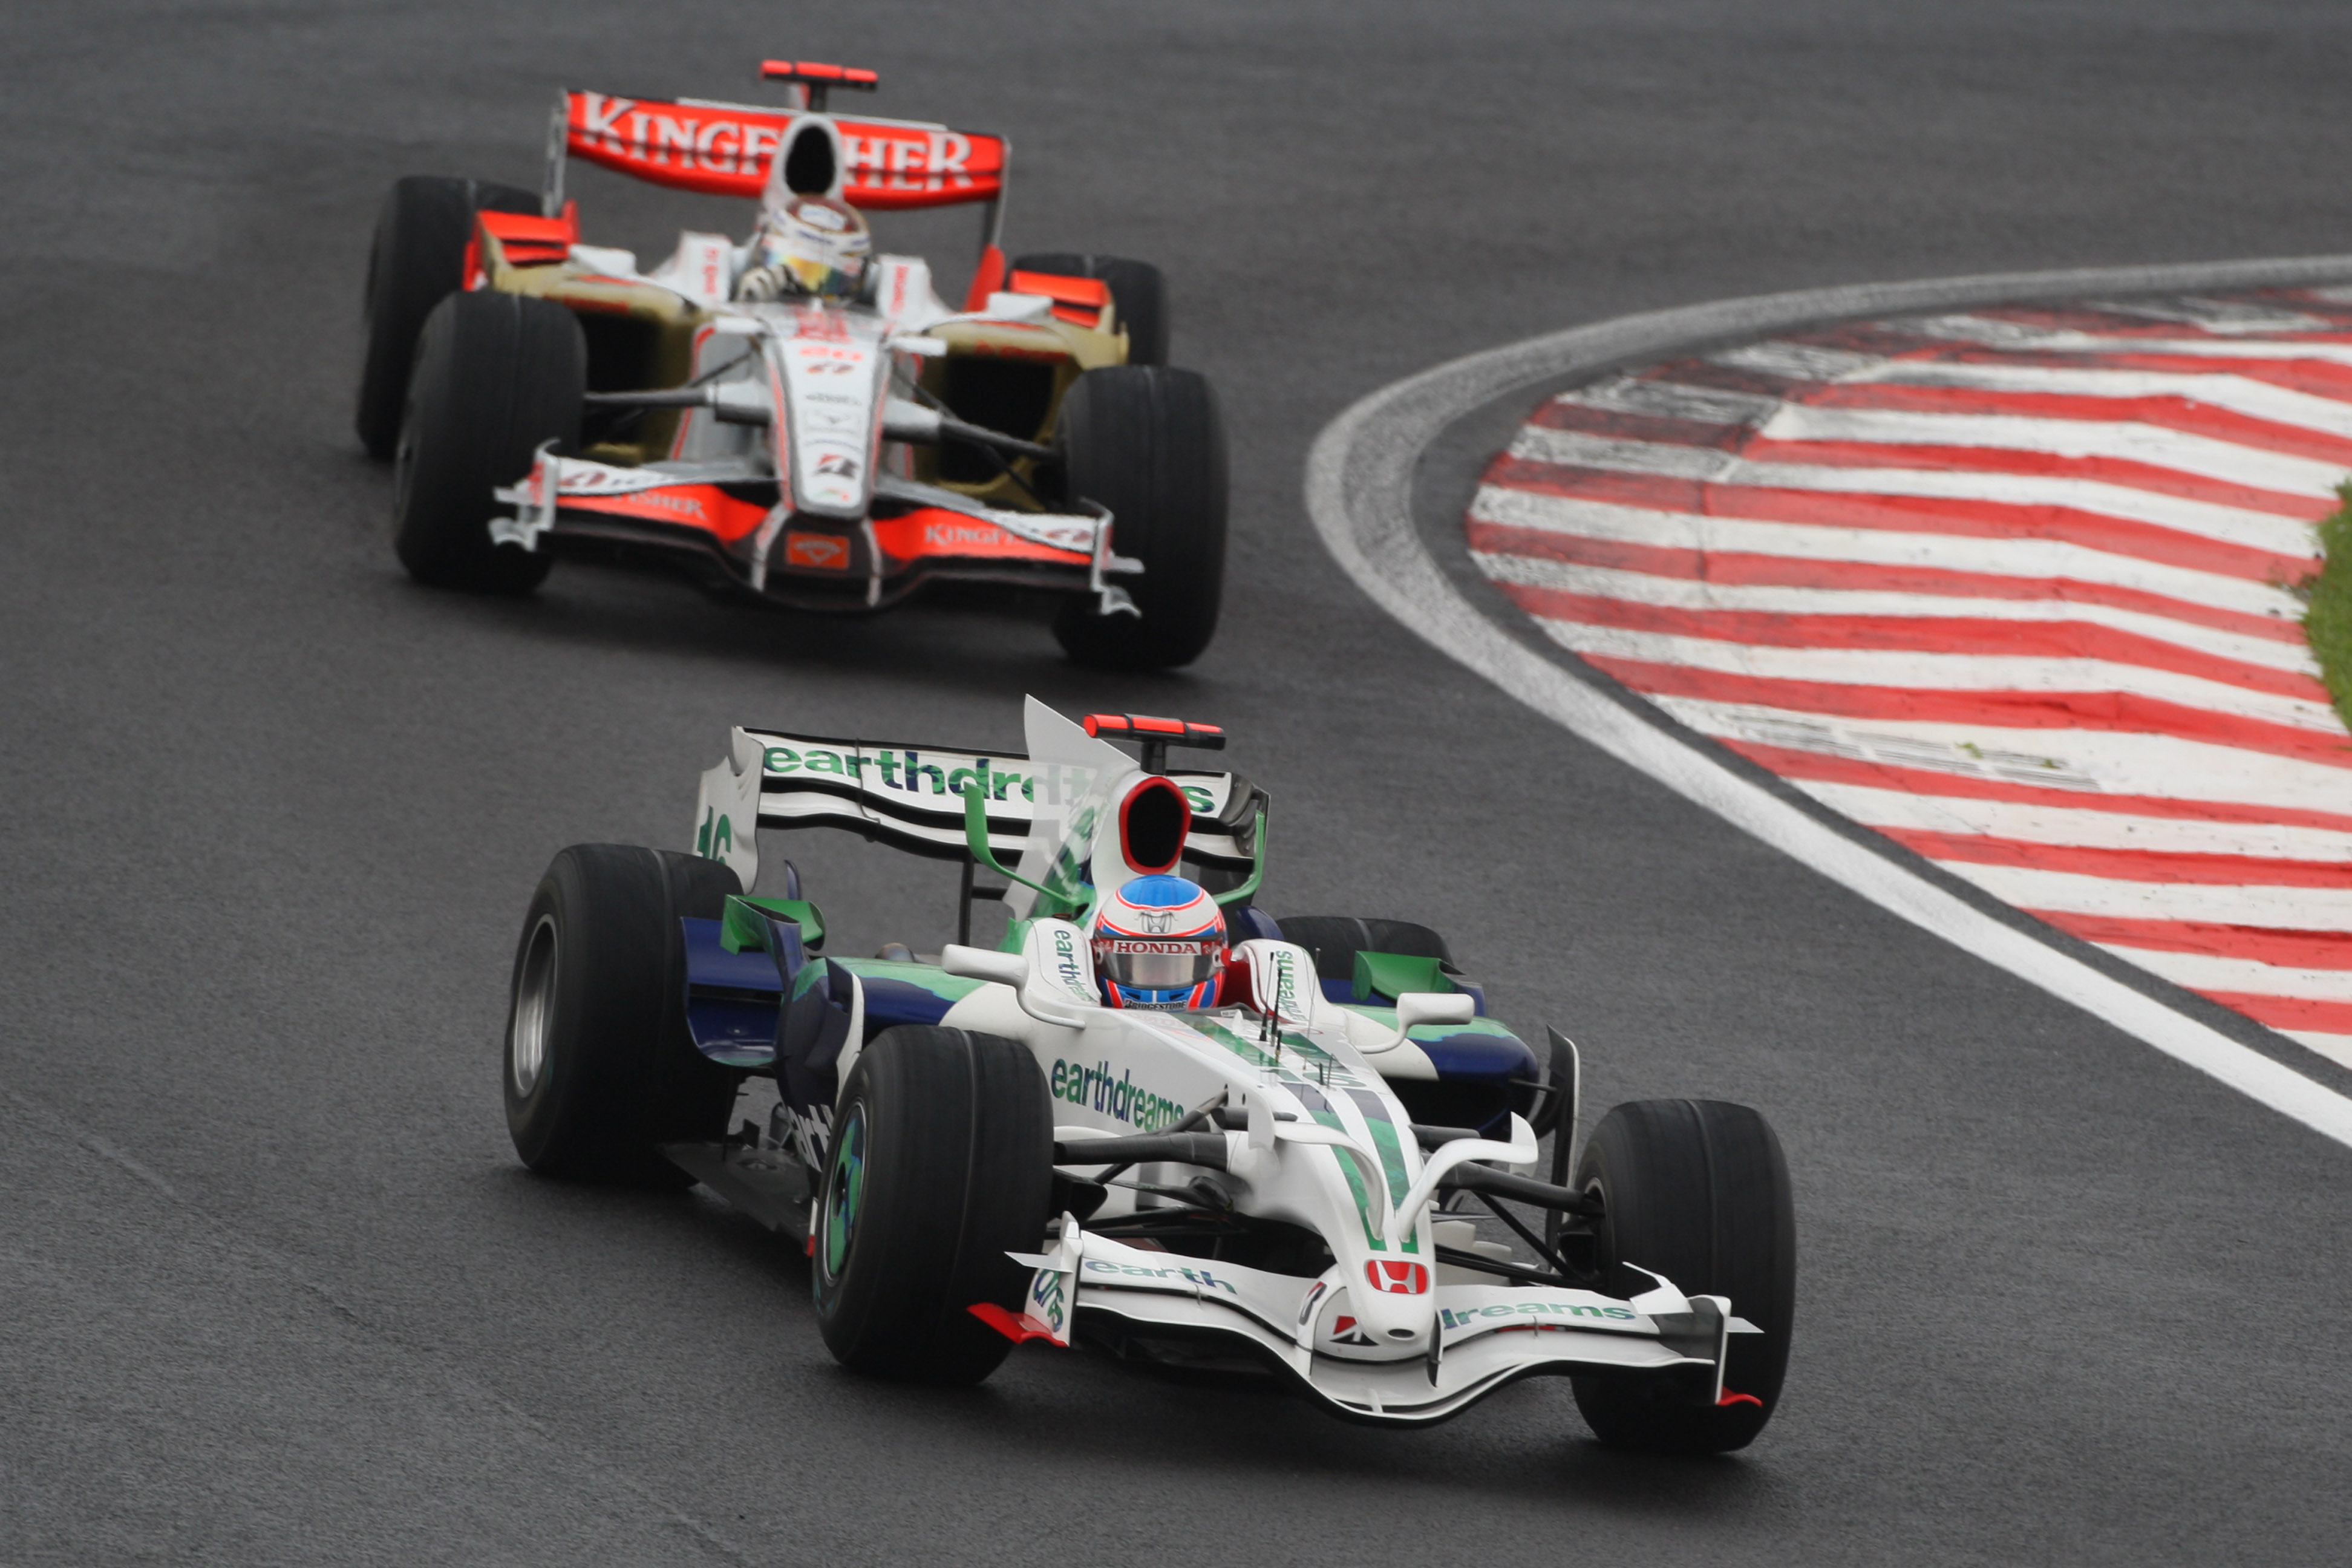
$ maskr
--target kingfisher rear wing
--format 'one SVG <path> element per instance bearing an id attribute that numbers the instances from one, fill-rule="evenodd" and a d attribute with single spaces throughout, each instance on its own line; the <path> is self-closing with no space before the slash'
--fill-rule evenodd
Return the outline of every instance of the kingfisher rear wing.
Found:
<path id="1" fill-rule="evenodd" d="M 546 217 L 565 212 L 563 171 L 568 158 L 577 157 L 650 183 L 700 193 L 758 199 L 774 158 L 796 121 L 823 110 L 828 88 L 873 91 L 879 83 L 875 72 L 812 62 L 764 61 L 762 76 L 787 82 L 805 108 L 745 105 L 692 99 L 657 100 L 574 90 L 562 92 L 551 119 L 542 199 Z M 968 308 L 977 309 L 1005 279 L 1000 244 L 1011 143 L 1002 136 L 958 131 L 942 124 L 875 118 L 828 116 L 840 134 L 846 164 L 840 195 L 855 207 L 894 211 L 984 203 L 981 258 Z"/>
<path id="2" fill-rule="evenodd" d="M 708 194 L 756 199 L 763 189 L 772 158 L 793 122 L 811 111 L 687 99 L 664 100 L 573 90 L 562 95 L 551 130 L 551 182 L 559 182 L 562 157 L 576 157 L 658 184 Z M 956 131 L 937 123 L 840 116 L 833 117 L 844 141 L 848 163 L 843 197 L 855 206 L 877 210 L 923 208 L 999 201 L 1003 193 L 1010 143 L 1000 136 Z"/>
<path id="3" fill-rule="evenodd" d="M 1008 862 L 1022 855 L 1038 812 L 1072 805 L 1090 782 L 1077 771 L 1052 762 L 1033 763 L 1026 753 L 793 734 L 738 727 L 731 734 L 730 757 L 702 774 L 696 811 L 694 853 L 729 864 L 749 889 L 758 870 L 756 829 L 824 826 L 845 829 L 916 855 L 973 865 L 966 826 L 969 796 L 982 797 L 991 851 Z M 1244 846 L 1262 802 L 1259 792 L 1230 773 L 1170 770 L 1166 776 L 1183 792 L 1193 816 L 1181 858 L 1199 868 L 1246 874 L 1255 865 L 1254 846 Z"/>

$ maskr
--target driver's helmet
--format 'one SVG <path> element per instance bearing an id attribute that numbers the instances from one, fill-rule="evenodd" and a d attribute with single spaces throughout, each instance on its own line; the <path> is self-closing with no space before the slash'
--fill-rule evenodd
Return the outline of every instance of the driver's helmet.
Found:
<path id="1" fill-rule="evenodd" d="M 854 296 L 863 280 L 873 242 L 866 220 L 845 202 L 824 196 L 786 195 L 765 205 L 748 259 L 750 267 L 769 268 L 783 289 L 824 300 Z"/>
<path id="2" fill-rule="evenodd" d="M 1129 880 L 1105 899 L 1091 931 L 1091 945 L 1097 976 L 1107 1004 L 1114 1007 L 1167 1009 L 1203 1008 L 1215 1005 L 1225 957 L 1226 927 L 1221 909 L 1202 887 L 1174 875 L 1151 875 Z"/>

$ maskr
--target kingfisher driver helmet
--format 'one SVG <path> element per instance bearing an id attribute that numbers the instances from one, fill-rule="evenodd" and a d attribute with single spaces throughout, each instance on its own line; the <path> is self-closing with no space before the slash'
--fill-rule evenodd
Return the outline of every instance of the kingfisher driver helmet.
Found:
<path id="1" fill-rule="evenodd" d="M 774 291 L 826 299 L 854 295 L 862 281 L 871 249 L 871 236 L 863 217 L 845 203 L 825 197 L 793 195 L 766 209 L 751 247 L 753 270 L 763 269 Z"/>
<path id="2" fill-rule="evenodd" d="M 1215 1005 L 1225 953 L 1225 926 L 1221 909 L 1202 888 L 1182 877 L 1153 874 L 1129 881 L 1105 899 L 1090 936 L 1096 973 L 1108 1005 L 1124 1008 L 1183 1009 Z"/>

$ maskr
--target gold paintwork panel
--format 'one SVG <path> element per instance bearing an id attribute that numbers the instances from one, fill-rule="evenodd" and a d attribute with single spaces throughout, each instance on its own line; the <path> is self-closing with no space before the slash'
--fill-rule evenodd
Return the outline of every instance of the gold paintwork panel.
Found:
<path id="1" fill-rule="evenodd" d="M 478 229 L 489 289 L 551 300 L 585 316 L 624 316 L 656 328 L 655 387 L 682 386 L 691 374 L 693 336 L 713 313 L 659 286 L 611 279 L 572 262 L 518 267 L 509 263 L 498 237 Z M 1085 371 L 1126 364 L 1129 339 L 1108 304 L 1091 330 L 1053 316 L 1037 323 L 952 321 L 926 332 L 948 344 L 948 354 L 924 362 L 920 383 L 936 395 L 944 382 L 946 359 L 962 357 L 1052 363 L 1055 374 L 1045 419 L 1039 431 L 1012 433 L 1034 441 L 1050 443 L 1068 386 Z M 635 467 L 668 454 L 681 416 L 677 411 L 653 411 L 642 423 L 636 442 L 599 444 L 582 454 L 595 461 Z M 939 480 L 935 448 L 914 448 L 915 477 L 993 505 L 1034 510 L 1037 503 L 1017 482 L 1002 475 L 985 483 Z M 1023 479 L 1034 479 L 1034 460 L 1020 458 L 1013 466 Z"/>

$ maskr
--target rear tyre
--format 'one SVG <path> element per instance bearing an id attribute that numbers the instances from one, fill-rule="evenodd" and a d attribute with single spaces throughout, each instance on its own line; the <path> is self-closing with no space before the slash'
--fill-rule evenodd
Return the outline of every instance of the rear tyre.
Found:
<path id="1" fill-rule="evenodd" d="M 1011 1343 L 967 1310 L 983 1300 L 1017 1310 L 1029 1277 L 1004 1254 L 1038 1248 L 1049 1220 L 1053 1121 L 1045 1078 L 1026 1047 L 1006 1038 L 951 1028 L 904 1026 L 887 1031 L 861 1051 L 839 1096 L 812 1247 L 812 1287 L 821 1331 L 837 1361 L 857 1372 L 902 1380 L 950 1384 L 978 1383 L 1003 1362 Z"/>
<path id="2" fill-rule="evenodd" d="M 478 211 L 538 214 L 541 205 L 538 195 L 502 185 L 448 177 L 412 176 L 397 180 L 382 207 L 373 240 L 363 299 L 364 346 L 354 427 L 370 456 L 386 461 L 394 456 L 417 339 L 428 314 L 440 300 L 463 287 L 462 264 Z"/>
<path id="3" fill-rule="evenodd" d="M 429 585 L 516 595 L 536 589 L 552 565 L 550 552 L 491 542 L 487 524 L 499 507 L 492 491 L 525 477 L 541 443 L 577 444 L 583 403 L 587 352 L 581 327 L 570 311 L 553 302 L 496 292 L 453 293 L 434 309 L 422 334 L 397 455 L 394 523 L 396 554 L 414 579 Z"/>
<path id="4" fill-rule="evenodd" d="M 1141 616 L 1099 614 L 1093 595 L 1074 596 L 1055 621 L 1055 636 L 1072 660 L 1102 668 L 1136 669 L 1181 667 L 1197 658 L 1213 636 L 1219 611 L 1227 530 L 1227 468 L 1225 438 L 1214 391 L 1196 372 L 1127 365 L 1097 370 L 1079 376 L 1062 402 L 1055 435 L 1068 495 L 1104 504 L 1113 513 L 1113 550 L 1144 563 L 1144 574 L 1109 579 L 1130 594 Z"/>
<path id="5" fill-rule="evenodd" d="M 1761 1404 L 1706 1405 L 1653 1377 L 1577 1376 L 1571 1380 L 1579 1409 L 1603 1445 L 1655 1452 L 1702 1454 L 1742 1448 L 1758 1436 L 1778 1405 L 1789 1352 L 1796 1269 L 1793 1206 L 1785 1161 L 1778 1140 L 1761 1115 L 1748 1107 L 1711 1100 L 1670 1100 L 1621 1103 L 1601 1119 L 1578 1162 L 1571 1186 L 1601 1194 L 1606 1213 L 1594 1222 L 1596 1259 L 1612 1288 L 1636 1293 L 1653 1282 L 1619 1266 L 1633 1263 L 1664 1276 L 1685 1293 L 1727 1296 L 1733 1311 L 1764 1331 L 1731 1336 L 1724 1382 L 1727 1393 L 1751 1395 Z"/>
<path id="6" fill-rule="evenodd" d="M 1127 258 L 1062 253 L 1042 253 L 1016 258 L 1010 269 L 1098 279 L 1106 283 L 1112 297 L 1117 321 L 1125 329 L 1129 339 L 1128 365 L 1165 365 L 1169 358 L 1169 317 L 1164 276 L 1153 264 Z"/>
<path id="7" fill-rule="evenodd" d="M 727 895 L 741 891 L 735 872 L 718 861 L 636 847 L 591 844 L 569 847 L 555 856 L 531 900 L 516 955 L 504 1057 L 505 1100 L 511 1138 L 526 1165 L 544 1174 L 675 1188 L 691 1181 L 657 1152 L 664 1142 L 715 1141 L 723 1135 L 740 1076 L 704 1057 L 693 1044 L 684 1016 L 685 959 L 679 918 L 717 919 Z"/>

